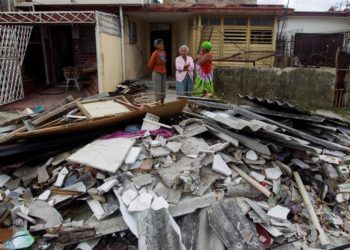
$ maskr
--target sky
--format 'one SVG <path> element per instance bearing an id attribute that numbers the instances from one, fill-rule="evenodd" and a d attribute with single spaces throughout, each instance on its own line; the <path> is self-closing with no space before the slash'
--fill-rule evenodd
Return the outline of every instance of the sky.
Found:
<path id="1" fill-rule="evenodd" d="M 294 0 L 290 0 L 289 7 L 293 8 L 298 11 L 327 11 L 332 5 L 340 6 L 341 2 L 343 2 L 343 7 L 344 7 L 347 1 L 345 0 Z M 282 4 L 286 5 L 288 1 L 289 0 L 257 0 L 259 5 L 260 4 Z M 350 0 L 348 1 L 350 4 Z"/>

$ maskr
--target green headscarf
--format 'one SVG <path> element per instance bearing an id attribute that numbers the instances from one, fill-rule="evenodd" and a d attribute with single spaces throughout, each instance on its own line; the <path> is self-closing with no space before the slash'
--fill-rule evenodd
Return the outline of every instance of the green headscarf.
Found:
<path id="1" fill-rule="evenodd" d="M 204 41 L 201 45 L 201 47 L 207 50 L 208 51 L 210 51 L 212 48 L 212 44 L 208 41 Z"/>

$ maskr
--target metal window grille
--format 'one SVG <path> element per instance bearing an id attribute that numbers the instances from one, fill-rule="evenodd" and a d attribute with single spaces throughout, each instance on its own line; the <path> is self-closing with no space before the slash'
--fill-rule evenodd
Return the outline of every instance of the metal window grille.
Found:
<path id="1" fill-rule="evenodd" d="M 21 68 L 26 50 L 32 30 L 32 26 L 0 26 L 0 105 L 2 105 L 22 99 L 24 96 L 23 85 L 21 73 Z"/>

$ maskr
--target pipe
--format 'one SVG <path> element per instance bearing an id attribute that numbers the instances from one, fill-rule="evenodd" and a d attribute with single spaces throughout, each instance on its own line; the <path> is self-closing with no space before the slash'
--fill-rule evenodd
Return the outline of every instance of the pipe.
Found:
<path id="1" fill-rule="evenodd" d="M 312 223 L 315 227 L 319 234 L 318 237 L 321 243 L 322 247 L 322 249 L 328 249 L 329 240 L 328 239 L 324 231 L 321 226 L 319 221 L 312 204 L 309 198 L 306 190 L 300 176 L 298 172 L 294 171 L 293 174 L 298 187 L 300 193 L 307 208 L 310 215 L 310 219 Z"/>
<path id="2" fill-rule="evenodd" d="M 122 80 L 125 81 L 126 79 L 125 59 L 125 55 L 124 36 L 124 28 L 123 11 L 123 7 L 121 6 L 119 6 L 119 16 L 120 20 L 121 34 L 121 44 L 122 66 Z"/>

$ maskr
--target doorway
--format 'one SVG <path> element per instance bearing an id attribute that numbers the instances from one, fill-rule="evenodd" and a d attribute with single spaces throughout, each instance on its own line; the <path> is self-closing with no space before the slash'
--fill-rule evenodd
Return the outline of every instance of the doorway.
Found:
<path id="1" fill-rule="evenodd" d="M 166 67 L 167 71 L 167 76 L 171 76 L 172 74 L 172 49 L 170 24 L 168 25 L 163 26 L 161 27 L 166 27 L 161 30 L 152 30 L 150 31 L 150 35 L 151 43 L 150 41 L 151 47 L 151 51 L 154 51 L 154 46 L 153 46 L 155 38 L 156 39 L 163 39 L 164 43 L 165 50 L 167 59 Z M 155 25 L 152 27 L 156 27 Z"/>
<path id="2" fill-rule="evenodd" d="M 73 66 L 74 64 L 73 50 L 72 35 L 71 26 L 50 26 L 50 32 L 52 44 L 52 51 L 54 63 L 54 69 L 56 77 L 56 81 L 59 83 L 65 81 L 63 73 L 63 67 Z"/>

